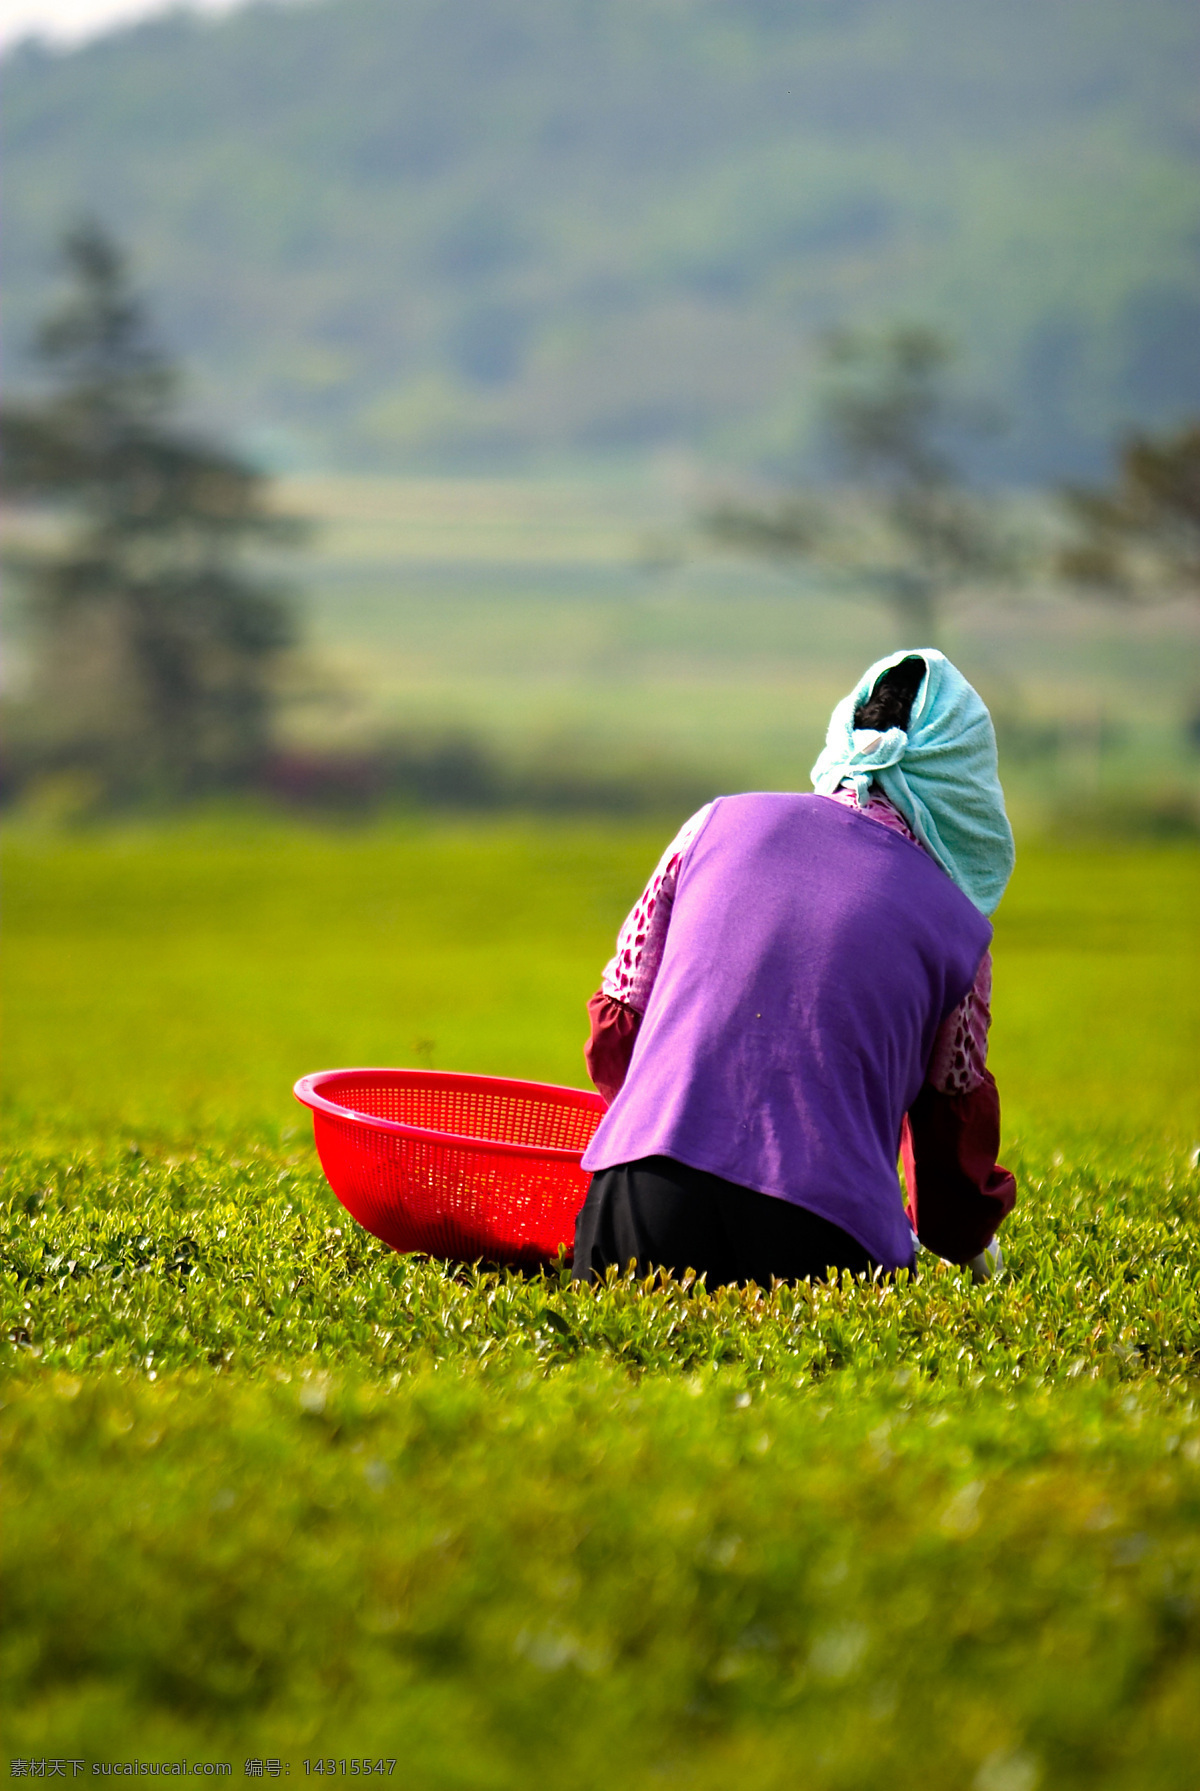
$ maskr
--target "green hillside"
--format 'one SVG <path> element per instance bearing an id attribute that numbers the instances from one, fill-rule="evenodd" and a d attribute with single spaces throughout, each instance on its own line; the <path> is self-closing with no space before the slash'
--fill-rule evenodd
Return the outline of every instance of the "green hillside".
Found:
<path id="1" fill-rule="evenodd" d="M 1200 186 L 1197 177 L 1200 17 L 1190 0 L 735 0 L 315 0 L 305 5 L 256 5 L 214 22 L 174 14 L 63 54 L 26 44 L 6 57 L 6 348 L 15 366 L 52 277 L 55 234 L 86 207 L 129 242 L 173 345 L 190 359 L 201 410 L 280 463 L 463 468 L 684 446 L 725 463 L 784 461 L 811 404 L 813 340 L 828 322 L 930 318 L 953 330 L 967 351 L 973 382 L 1001 399 L 1014 425 L 990 451 L 993 471 L 1026 478 L 1094 466 L 1121 420 L 1164 421 L 1200 404 Z"/>

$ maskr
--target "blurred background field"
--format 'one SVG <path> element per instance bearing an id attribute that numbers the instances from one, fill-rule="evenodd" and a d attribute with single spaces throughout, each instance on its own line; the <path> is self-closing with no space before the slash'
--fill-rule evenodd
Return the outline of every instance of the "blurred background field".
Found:
<path id="1" fill-rule="evenodd" d="M 805 787 L 830 709 L 867 664 L 897 644 L 897 623 L 883 604 L 832 592 L 811 572 L 712 551 L 697 526 L 708 488 L 696 469 L 666 464 L 635 478 L 566 482 L 291 479 L 280 482 L 279 502 L 319 523 L 306 574 L 312 648 L 329 681 L 289 709 L 287 726 L 295 740 L 358 741 L 406 727 L 479 729 L 517 760 L 553 753 L 627 770 L 637 755 L 692 776 L 696 788 Z M 1164 792 L 1200 785 L 1200 753 L 1184 739 L 1200 665 L 1200 617 L 1186 600 L 1130 614 L 1125 606 L 1097 606 L 1045 585 L 977 591 L 948 619 L 941 642 L 988 696 L 997 719 L 1007 784 L 1017 804 L 1098 807 L 1098 797 L 1147 791 L 1150 809 Z"/>
<path id="2" fill-rule="evenodd" d="M 390 746 L 426 762 L 424 781 L 390 799 L 422 806 L 640 811 L 679 816 L 721 789 L 805 788 L 830 709 L 866 665 L 905 638 L 886 604 L 831 588 L 817 571 L 712 549 L 698 523 L 712 486 L 693 466 L 668 464 L 618 476 L 570 480 L 296 476 L 277 481 L 271 503 L 313 528 L 303 559 L 285 567 L 296 593 L 302 642 L 275 677 L 272 789 L 287 802 L 362 813 L 388 798 L 354 773 Z M 1200 747 L 1191 733 L 1200 677 L 1200 612 L 1186 596 L 1149 606 L 1093 602 L 1046 581 L 989 585 L 963 594 L 939 630 L 939 641 L 982 690 L 996 720 L 1005 786 L 1017 824 L 1032 834 L 1194 834 L 1200 789 Z M 48 820 L 91 812 L 96 789 L 77 769 L 36 779 L 23 806 Z M 9 622 L 10 690 L 24 688 L 33 644 L 17 603 Z M 9 520 L 9 548 L 46 540 L 47 525 L 24 513 Z"/>
<path id="3" fill-rule="evenodd" d="M 409 1064 L 581 1084 L 585 1009 L 622 921 L 665 843 L 645 824 L 492 821 L 372 827 L 348 833 L 246 814 L 168 828 L 127 828 L 73 836 L 15 831 L 7 846 L 6 1091 L 10 1138 L 41 1149 L 139 1142 L 169 1149 L 239 1139 L 279 1148 L 282 1137 L 306 1139 L 309 1123 L 287 1094 L 299 1074 L 346 1063 Z M 1200 949 L 1195 922 L 1200 886 L 1200 855 L 1189 845 L 1025 848 L 997 921 L 994 1064 L 1005 1100 L 1006 1134 L 1049 1153 L 1181 1149 L 1200 1142 L 1195 1065 L 1200 1038 Z"/>

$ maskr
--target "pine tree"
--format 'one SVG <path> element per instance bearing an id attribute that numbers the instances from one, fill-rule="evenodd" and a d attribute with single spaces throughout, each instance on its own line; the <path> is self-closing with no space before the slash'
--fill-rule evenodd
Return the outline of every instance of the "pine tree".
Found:
<path id="1" fill-rule="evenodd" d="M 56 547 L 24 566 L 26 596 L 40 642 L 41 762 L 88 769 L 110 797 L 148 796 L 175 800 L 247 780 L 267 750 L 274 662 L 295 636 L 292 610 L 282 590 L 244 565 L 248 547 L 296 537 L 294 526 L 268 512 L 264 477 L 224 448 L 194 436 L 177 422 L 179 373 L 157 346 L 143 306 L 130 286 L 124 254 L 104 230 L 90 221 L 69 232 L 62 245 L 71 290 L 40 326 L 35 348 L 47 379 L 44 399 L 4 406 L 0 419 L 8 495 L 48 506 L 63 519 Z"/>

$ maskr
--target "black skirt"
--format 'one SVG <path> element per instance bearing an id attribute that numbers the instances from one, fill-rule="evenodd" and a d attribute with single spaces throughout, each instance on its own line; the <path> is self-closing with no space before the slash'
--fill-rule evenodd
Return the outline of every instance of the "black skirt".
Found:
<path id="1" fill-rule="evenodd" d="M 573 1275 L 576 1280 L 600 1279 L 611 1265 L 623 1272 L 633 1261 L 640 1276 L 662 1267 L 680 1275 L 689 1269 L 704 1275 L 708 1289 L 727 1284 L 769 1286 L 772 1280 L 824 1279 L 841 1268 L 868 1275 L 878 1266 L 861 1244 L 830 1221 L 786 1200 L 751 1190 L 665 1157 L 651 1157 L 594 1173 L 576 1224 Z"/>

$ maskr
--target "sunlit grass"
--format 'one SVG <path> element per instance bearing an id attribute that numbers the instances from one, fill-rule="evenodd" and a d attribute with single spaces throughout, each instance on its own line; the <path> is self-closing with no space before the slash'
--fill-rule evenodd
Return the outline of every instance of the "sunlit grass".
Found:
<path id="1" fill-rule="evenodd" d="M 5 1695 L 10 1755 L 89 1757 L 291 1758 L 396 1758 L 395 1781 L 426 1788 L 760 1783 L 771 1787 L 1190 1791 L 1200 1739 L 1200 1296 L 1197 1291 L 1196 854 L 1184 848 L 1079 852 L 1027 847 L 997 923 L 994 1059 L 1022 1201 L 1005 1233 L 1008 1272 L 986 1287 L 924 1256 L 916 1281 L 718 1294 L 624 1283 L 602 1290 L 398 1258 L 356 1228 L 324 1185 L 290 1082 L 318 1066 L 413 1062 L 582 1083 L 581 1016 L 619 920 L 662 844 L 654 830 L 514 824 L 319 831 L 246 818 L 166 829 L 13 837 L 9 841 L 4 1302 L 9 1377 L 0 1422 L 7 1467 Z"/>
<path id="2" fill-rule="evenodd" d="M 162 1142 L 176 1148 L 238 1135 L 278 1143 L 281 1128 L 308 1123 L 288 1094 L 299 1073 L 340 1064 L 417 1064 L 582 1084 L 583 1005 L 596 986 L 619 924 L 664 845 L 664 829 L 506 823 L 322 831 L 246 815 L 240 822 L 69 835 L 13 834 L 6 849 L 6 1096 L 10 1140 Z M 996 919 L 993 1059 L 1004 1099 L 1007 1135 L 1046 1142 L 1164 1138 L 1181 1147 L 1200 1143 L 1200 944 L 1193 918 L 1200 902 L 1200 855 L 1191 847 L 1068 851 L 1023 844 L 1015 878 Z"/>

